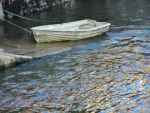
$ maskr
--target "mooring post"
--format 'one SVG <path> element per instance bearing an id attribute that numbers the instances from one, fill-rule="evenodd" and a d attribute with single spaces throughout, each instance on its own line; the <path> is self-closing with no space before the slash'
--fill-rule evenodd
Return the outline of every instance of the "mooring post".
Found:
<path id="1" fill-rule="evenodd" d="M 0 19 L 3 20 L 4 19 L 4 15 L 2 5 L 2 0 L 0 0 Z"/>

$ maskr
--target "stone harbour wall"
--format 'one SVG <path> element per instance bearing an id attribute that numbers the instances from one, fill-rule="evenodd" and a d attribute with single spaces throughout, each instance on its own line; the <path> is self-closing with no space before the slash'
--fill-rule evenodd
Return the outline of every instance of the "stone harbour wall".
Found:
<path id="1" fill-rule="evenodd" d="M 2 5 L 4 10 L 10 11 L 17 14 L 24 15 L 30 15 L 36 12 L 39 12 L 55 6 L 62 4 L 66 4 L 70 1 L 72 0 L 2 0 Z M 7 15 L 6 11 L 5 13 L 4 11 L 5 15 Z"/>

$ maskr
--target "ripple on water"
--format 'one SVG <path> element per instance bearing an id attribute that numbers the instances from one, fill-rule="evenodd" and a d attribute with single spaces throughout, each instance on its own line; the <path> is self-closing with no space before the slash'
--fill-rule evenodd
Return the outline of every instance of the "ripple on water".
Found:
<path id="1" fill-rule="evenodd" d="M 149 43 L 147 43 L 149 32 L 149 30 L 122 30 L 124 31 L 116 32 L 112 31 L 107 34 L 103 40 L 94 39 L 96 41 L 87 42 L 81 46 L 75 47 L 72 50 L 56 55 L 49 56 L 42 59 L 33 61 L 33 62 L 21 65 L 20 67 L 14 68 L 0 74 L 4 77 L 0 81 L 0 109 L 3 113 L 7 107 L 7 110 L 18 110 L 15 108 L 20 108 L 20 110 L 25 112 L 29 111 L 46 112 L 85 112 L 108 113 L 112 112 L 116 113 L 131 112 L 129 113 L 143 112 L 148 113 L 150 105 L 150 79 L 149 75 L 150 71 L 149 48 Z"/>

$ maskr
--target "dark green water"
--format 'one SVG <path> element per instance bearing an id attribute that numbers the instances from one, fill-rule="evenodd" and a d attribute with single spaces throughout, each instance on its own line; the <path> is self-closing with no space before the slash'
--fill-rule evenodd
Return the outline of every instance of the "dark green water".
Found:
<path id="1" fill-rule="evenodd" d="M 65 7 L 60 6 L 37 16 L 37 15 L 32 18 L 41 18 L 42 22 L 39 24 L 46 24 L 72 21 L 77 19 L 90 18 L 100 21 L 107 21 L 112 23 L 112 30 L 101 36 L 91 39 L 73 42 L 67 42 L 61 44 L 64 45 L 69 43 L 70 50 L 64 52 L 56 55 L 47 56 L 41 59 L 32 61 L 7 70 L 0 72 L 1 79 L 0 80 L 0 113 L 20 113 L 81 113 L 145 113 L 149 113 L 150 103 L 150 35 L 149 18 L 150 2 L 147 0 L 106 0 L 84 0 L 80 1 L 78 0 Z M 16 30 L 12 27 L 3 23 L 1 32 L 2 38 L 5 42 L 1 46 L 5 48 L 11 47 L 18 48 L 9 42 L 13 42 L 14 45 L 18 45 L 22 42 L 21 48 L 25 48 L 27 44 L 29 48 L 38 46 L 32 42 L 31 39 L 27 38 L 27 35 L 16 28 Z M 40 23 L 32 23 L 25 22 L 24 26 L 29 27 Z M 60 43 L 55 45 L 56 46 L 61 45 Z M 44 21 L 48 19 L 50 22 Z M 10 30 L 6 30 L 7 27 Z"/>

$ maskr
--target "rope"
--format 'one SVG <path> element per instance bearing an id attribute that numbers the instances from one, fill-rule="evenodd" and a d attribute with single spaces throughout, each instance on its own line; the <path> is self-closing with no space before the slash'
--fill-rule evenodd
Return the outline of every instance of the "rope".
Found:
<path id="1" fill-rule="evenodd" d="M 3 21 L 7 22 L 7 23 L 12 25 L 26 32 L 30 34 L 32 34 L 32 31 L 28 29 L 24 28 L 23 27 L 16 24 L 8 20 L 4 19 Z"/>
<path id="2" fill-rule="evenodd" d="M 12 12 L 5 9 L 3 9 L 3 13 L 4 12 L 13 16 L 15 16 L 20 18 L 24 20 L 35 22 L 39 22 L 43 21 L 47 22 L 51 22 L 53 21 L 43 20 L 37 19 L 33 19 L 28 17 L 22 16 Z M 4 19 L 3 20 L 1 19 L 3 21 L 7 22 L 7 23 L 12 25 L 30 34 L 32 34 L 32 31 L 26 28 L 23 28 L 23 27 L 16 24 L 8 20 Z"/>
<path id="3" fill-rule="evenodd" d="M 45 21 L 47 22 L 51 22 L 53 21 L 44 20 L 36 19 L 28 18 L 30 17 L 21 16 L 15 13 L 9 11 L 5 9 L 3 9 L 4 12 L 9 14 L 13 16 L 15 16 L 28 21 L 37 22 Z"/>

